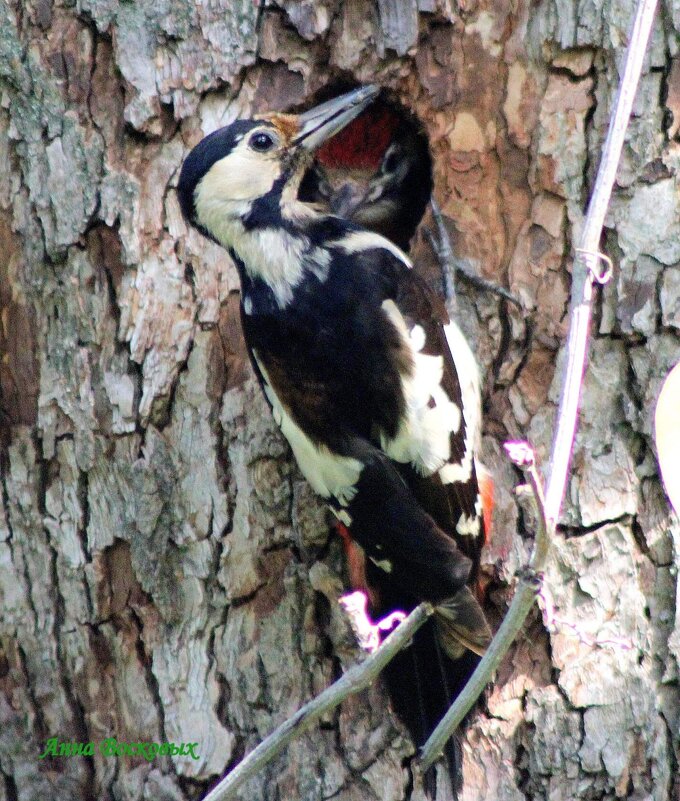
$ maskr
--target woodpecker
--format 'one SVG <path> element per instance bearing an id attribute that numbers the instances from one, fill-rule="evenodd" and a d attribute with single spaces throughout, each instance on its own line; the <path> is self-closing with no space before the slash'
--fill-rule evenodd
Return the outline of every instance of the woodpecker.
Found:
<path id="1" fill-rule="evenodd" d="M 299 197 L 386 237 L 408 254 L 415 233 L 423 217 L 433 189 L 433 166 L 427 135 L 418 119 L 382 92 L 368 108 L 317 149 L 313 163 L 303 177 Z M 444 330 L 459 380 L 468 435 L 471 439 L 484 524 L 477 542 L 467 544 L 477 555 L 490 536 L 494 489 L 491 473 L 480 460 L 482 408 L 481 400 L 481 377 L 476 359 L 457 322 L 457 305 L 450 292 L 452 266 L 444 262 L 434 241 L 431 248 L 441 273 L 443 293 L 450 319 Z M 426 641 L 427 634 L 422 634 L 417 648 L 389 664 L 384 675 L 395 704 L 404 719 L 422 718 L 423 698 L 398 692 L 405 682 L 415 686 L 435 686 L 439 677 L 428 674 L 428 667 L 437 661 L 436 643 Z M 475 657 L 469 653 L 447 674 L 449 697 L 454 697 L 476 665 Z M 339 524 L 338 529 L 344 541 L 350 569 L 357 561 L 348 532 Z M 436 705 L 448 706 L 441 697 L 434 704 L 430 693 L 430 707 L 425 716 L 434 721 L 440 716 Z M 436 237 L 448 236 L 440 217 Z M 480 585 L 477 592 L 480 599 L 483 593 Z M 414 702 L 412 707 L 404 708 L 408 701 Z M 450 750 L 455 749 L 456 743 L 450 743 Z"/>
<path id="2" fill-rule="evenodd" d="M 235 122 L 207 136 L 186 157 L 178 183 L 178 197 L 185 220 L 228 251 L 237 268 L 241 283 L 241 321 L 252 363 L 272 411 L 306 479 L 346 527 L 354 564 L 350 565 L 353 583 L 366 591 L 375 618 L 399 610 L 408 612 L 423 600 L 435 605 L 434 619 L 419 632 L 387 676 L 394 707 L 421 745 L 470 674 L 491 637 L 489 627 L 472 588 L 478 577 L 480 543 L 483 525 L 471 434 L 466 422 L 460 383 L 447 340 L 448 317 L 444 305 L 413 270 L 406 254 L 388 238 L 300 199 L 300 185 L 316 150 L 355 118 L 378 96 L 378 87 L 362 87 L 297 115 L 274 113 Z M 448 751 L 450 772 L 457 774 L 455 748 Z M 434 798 L 432 779 L 427 792 Z"/>

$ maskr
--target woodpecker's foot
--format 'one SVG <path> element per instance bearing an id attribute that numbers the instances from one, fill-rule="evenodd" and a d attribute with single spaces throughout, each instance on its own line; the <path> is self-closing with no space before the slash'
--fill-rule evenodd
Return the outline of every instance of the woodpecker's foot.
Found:
<path id="1" fill-rule="evenodd" d="M 453 252 L 448 234 L 441 211 L 436 201 L 431 200 L 432 215 L 436 226 L 436 233 L 428 229 L 426 233 L 429 241 L 439 261 L 442 273 L 445 301 L 450 314 L 454 312 L 456 307 L 456 277 L 460 276 L 464 281 L 479 290 L 489 292 L 505 299 L 517 306 L 520 310 L 524 308 L 520 300 L 508 290 L 495 283 L 483 278 L 475 273 L 470 262 L 456 257 Z"/>
<path id="2" fill-rule="evenodd" d="M 465 586 L 451 598 L 435 606 L 435 618 L 437 622 L 440 641 L 450 658 L 455 660 L 461 656 L 464 649 L 468 649 L 482 657 L 492 638 L 492 633 L 481 607 L 469 587 Z"/>
<path id="3" fill-rule="evenodd" d="M 407 615 L 403 612 L 397 610 L 376 623 L 372 621 L 367 611 L 367 598 L 364 592 L 356 591 L 345 596 L 340 597 L 339 601 L 348 615 L 353 630 L 361 649 L 371 652 L 375 651 L 379 646 L 385 634 L 395 628 Z"/>

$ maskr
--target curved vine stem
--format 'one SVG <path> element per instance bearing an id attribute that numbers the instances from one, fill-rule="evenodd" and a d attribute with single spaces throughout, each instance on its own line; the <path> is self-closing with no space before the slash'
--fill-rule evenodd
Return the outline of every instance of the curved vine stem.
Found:
<path id="1" fill-rule="evenodd" d="M 336 707 L 349 696 L 363 690 L 373 682 L 388 663 L 408 644 L 415 633 L 427 620 L 433 612 L 433 607 L 427 603 L 422 603 L 412 611 L 385 640 L 377 650 L 361 662 L 351 667 L 342 677 L 311 701 L 306 704 L 266 738 L 251 752 L 204 797 L 203 801 L 224 801 L 233 797 L 239 788 L 285 748 L 288 743 L 309 728 L 325 714 Z"/>

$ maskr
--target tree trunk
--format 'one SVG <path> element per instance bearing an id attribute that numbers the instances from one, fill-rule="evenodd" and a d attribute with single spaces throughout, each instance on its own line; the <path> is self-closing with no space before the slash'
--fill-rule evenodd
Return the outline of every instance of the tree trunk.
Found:
<path id="1" fill-rule="evenodd" d="M 486 454 L 498 485 L 494 537 L 486 555 L 491 615 L 503 615 L 515 573 L 527 560 L 533 523 L 511 494 L 517 478 L 499 454 L 505 438 L 527 436 L 545 459 L 549 450 L 566 328 L 571 259 L 607 125 L 634 4 L 559 0 L 453 4 L 443 0 L 279 0 L 260 8 L 251 0 L 209 2 L 0 0 L 0 402 L 2 497 L 0 508 L 0 647 L 0 801 L 112 799 L 196 800 L 236 760 L 358 656 L 335 598 L 342 592 L 342 555 L 323 508 L 301 477 L 251 375 L 238 323 L 238 281 L 226 253 L 185 228 L 173 188 L 184 155 L 204 134 L 237 117 L 305 102 L 327 83 L 376 81 L 390 88 L 426 125 L 435 159 L 436 196 L 452 229 L 455 250 L 523 299 L 531 322 L 490 296 L 461 287 L 461 319 L 486 370 Z M 619 266 L 598 307 L 567 504 L 545 584 L 556 610 L 549 626 L 535 613 L 464 736 L 465 801 L 678 799 L 680 628 L 675 616 L 680 529 L 670 514 L 658 478 L 652 443 L 653 404 L 662 378 L 680 357 L 680 143 L 680 6 L 668 3 L 659 13 L 608 218 L 606 248 Z M 295 743 L 241 792 L 241 799 L 423 800 L 406 760 L 414 748 L 376 685 Z M 175 744 L 176 753 L 112 754 L 106 738 L 122 743 Z M 83 753 L 54 756 L 77 742 Z"/>

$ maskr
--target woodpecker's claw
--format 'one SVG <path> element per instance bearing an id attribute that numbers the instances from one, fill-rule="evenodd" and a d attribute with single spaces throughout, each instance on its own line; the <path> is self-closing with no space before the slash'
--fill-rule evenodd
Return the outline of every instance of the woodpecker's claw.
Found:
<path id="1" fill-rule="evenodd" d="M 491 631 L 481 608 L 470 588 L 465 586 L 454 596 L 435 608 L 435 615 L 438 625 L 438 631 L 442 645 L 452 659 L 460 657 L 464 648 L 468 649 L 482 657 L 492 637 Z"/>

